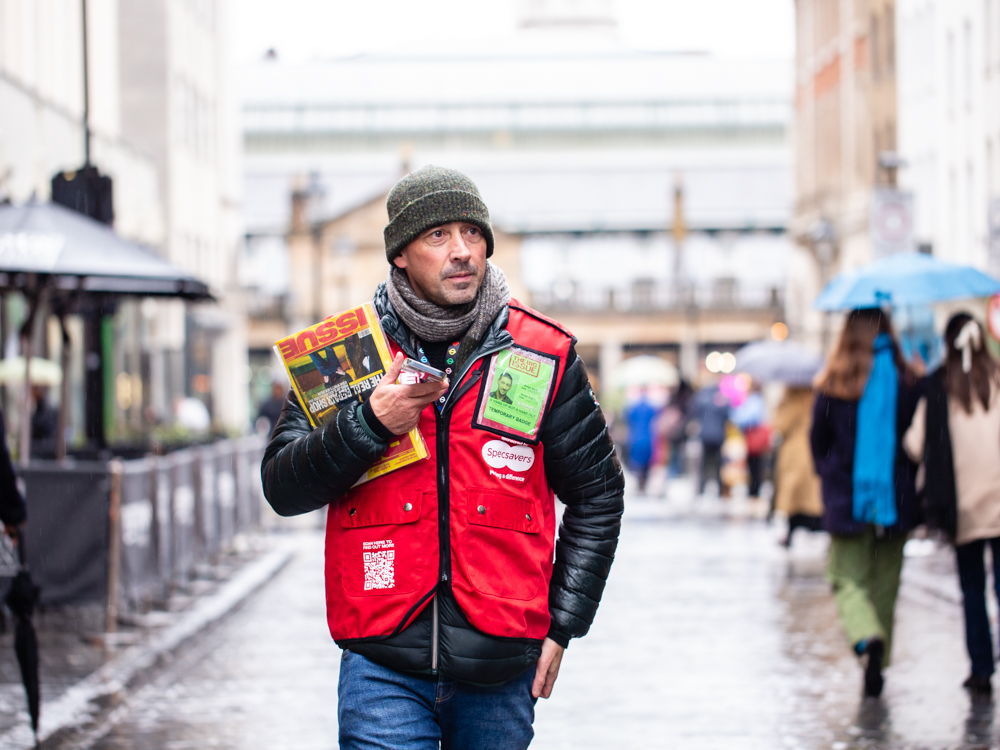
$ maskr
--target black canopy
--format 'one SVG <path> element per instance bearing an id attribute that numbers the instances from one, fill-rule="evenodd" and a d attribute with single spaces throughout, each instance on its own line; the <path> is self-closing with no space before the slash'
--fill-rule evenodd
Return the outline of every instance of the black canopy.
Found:
<path id="1" fill-rule="evenodd" d="M 179 297 L 194 300 L 212 298 L 207 285 L 141 245 L 123 239 L 108 226 L 57 204 L 32 201 L 22 205 L 0 205 L 0 289 L 25 289 L 24 274 L 47 275 L 50 289 L 98 294 Z"/>

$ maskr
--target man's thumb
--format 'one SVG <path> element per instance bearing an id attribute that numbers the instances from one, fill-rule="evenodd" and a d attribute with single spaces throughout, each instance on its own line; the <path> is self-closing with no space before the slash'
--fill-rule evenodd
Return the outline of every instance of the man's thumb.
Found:
<path id="1" fill-rule="evenodd" d="M 387 379 L 389 383 L 395 383 L 401 372 L 403 362 L 405 358 L 403 352 L 398 352 L 385 374 L 384 378 Z"/>

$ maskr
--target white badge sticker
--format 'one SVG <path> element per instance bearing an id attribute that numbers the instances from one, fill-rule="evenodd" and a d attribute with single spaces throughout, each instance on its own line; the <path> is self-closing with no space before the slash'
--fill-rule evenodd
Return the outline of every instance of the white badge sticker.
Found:
<path id="1" fill-rule="evenodd" d="M 483 445 L 482 454 L 484 461 L 491 467 L 497 469 L 508 468 L 517 472 L 524 472 L 531 468 L 535 459 L 534 449 L 526 445 L 511 445 L 499 440 L 490 440 Z"/>

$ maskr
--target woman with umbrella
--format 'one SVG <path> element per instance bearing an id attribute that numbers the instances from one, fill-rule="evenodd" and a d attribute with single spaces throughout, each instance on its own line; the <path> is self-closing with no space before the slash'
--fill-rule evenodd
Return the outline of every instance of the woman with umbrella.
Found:
<path id="1" fill-rule="evenodd" d="M 974 694 L 987 695 L 992 693 L 991 678 L 994 671 L 994 657 L 985 594 L 984 552 L 987 545 L 992 549 L 994 580 L 1000 598 L 1000 369 L 987 351 L 982 326 L 967 313 L 953 315 L 945 330 L 946 355 L 943 364 L 929 378 L 926 398 L 920 401 L 912 424 L 905 437 L 905 448 L 914 461 L 923 461 L 928 523 L 946 532 L 955 546 L 963 600 L 967 646 L 972 672 L 963 685 Z"/>
<path id="2" fill-rule="evenodd" d="M 904 361 L 892 329 L 889 314 L 877 307 L 850 311 L 828 363 L 817 379 L 818 396 L 814 407 L 811 446 L 816 468 L 821 479 L 825 529 L 832 534 L 826 576 L 832 582 L 841 623 L 856 654 L 865 660 L 864 695 L 880 696 L 883 686 L 882 668 L 890 662 L 895 607 L 907 533 L 916 525 L 918 513 L 915 484 L 916 466 L 902 450 L 902 437 L 910 424 L 920 395 L 921 382 Z"/>

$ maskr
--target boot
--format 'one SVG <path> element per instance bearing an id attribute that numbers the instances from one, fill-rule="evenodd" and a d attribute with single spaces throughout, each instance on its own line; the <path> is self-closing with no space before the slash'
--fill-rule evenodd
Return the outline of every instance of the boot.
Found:
<path id="1" fill-rule="evenodd" d="M 991 676 L 980 676 L 971 674 L 962 685 L 974 696 L 988 696 L 992 694 Z"/>
<path id="2" fill-rule="evenodd" d="M 876 637 L 868 640 L 865 644 L 863 652 L 867 657 L 864 675 L 864 695 L 868 697 L 880 697 L 885 682 L 882 673 L 882 667 L 885 654 L 885 645 L 882 639 Z"/>

